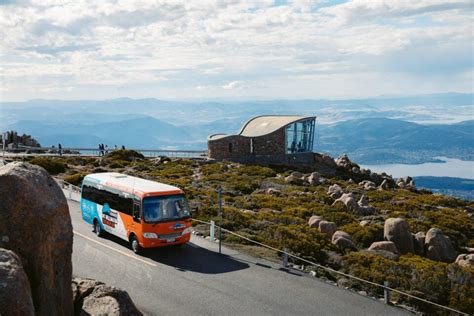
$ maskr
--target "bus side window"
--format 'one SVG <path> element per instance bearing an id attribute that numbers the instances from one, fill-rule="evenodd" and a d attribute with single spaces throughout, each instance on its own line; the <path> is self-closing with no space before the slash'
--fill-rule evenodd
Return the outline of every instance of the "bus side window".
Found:
<path id="1" fill-rule="evenodd" d="M 139 222 L 140 222 L 141 217 L 140 216 L 140 205 L 138 204 L 134 204 L 133 207 L 133 217 L 134 221 Z"/>

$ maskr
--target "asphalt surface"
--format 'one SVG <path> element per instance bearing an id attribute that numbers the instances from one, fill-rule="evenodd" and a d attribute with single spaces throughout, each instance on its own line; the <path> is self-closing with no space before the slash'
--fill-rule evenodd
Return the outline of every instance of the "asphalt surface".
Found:
<path id="1" fill-rule="evenodd" d="M 125 242 L 112 236 L 100 238 L 93 233 L 91 227 L 82 220 L 78 202 L 68 201 L 74 230 L 73 273 L 76 276 L 93 278 L 123 289 L 128 292 L 137 306 L 144 314 L 155 315 L 177 314 L 182 315 L 406 315 L 404 311 L 350 291 L 345 290 L 294 270 L 283 269 L 277 264 L 245 255 L 223 247 L 224 255 L 218 255 L 218 245 L 203 238 L 192 236 L 191 242 L 181 248 L 162 248 L 149 251 L 142 256 L 135 255 Z"/>

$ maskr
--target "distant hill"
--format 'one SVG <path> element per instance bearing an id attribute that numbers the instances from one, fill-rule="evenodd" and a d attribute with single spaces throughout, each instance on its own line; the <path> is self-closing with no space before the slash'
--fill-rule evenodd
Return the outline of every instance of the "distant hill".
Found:
<path id="1" fill-rule="evenodd" d="M 414 177 L 417 187 L 421 188 L 425 188 L 437 193 L 454 196 L 460 198 L 470 200 L 474 200 L 474 180 L 458 178 L 446 177 L 432 177 L 426 176 L 422 177 Z"/>
<path id="2" fill-rule="evenodd" d="M 335 156 L 344 153 L 349 154 L 353 160 L 363 164 L 394 163 L 414 163 L 432 160 L 435 156 L 444 156 L 469 160 L 474 160 L 474 121 L 469 121 L 453 124 L 423 125 L 405 121 L 382 118 L 372 118 L 347 121 L 329 125 L 318 125 L 317 130 L 315 150 L 327 152 Z"/>

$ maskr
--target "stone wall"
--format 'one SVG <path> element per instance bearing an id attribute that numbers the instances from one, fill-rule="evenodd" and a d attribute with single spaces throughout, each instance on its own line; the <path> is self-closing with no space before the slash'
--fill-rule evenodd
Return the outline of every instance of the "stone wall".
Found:
<path id="1" fill-rule="evenodd" d="M 286 150 L 285 137 L 285 129 L 282 128 L 270 134 L 253 138 L 236 135 L 229 136 L 219 139 L 208 141 L 208 154 L 210 158 L 217 159 L 233 159 L 245 156 L 264 155 L 284 155 Z M 254 153 L 251 152 L 251 143 L 253 139 L 253 145 Z"/>

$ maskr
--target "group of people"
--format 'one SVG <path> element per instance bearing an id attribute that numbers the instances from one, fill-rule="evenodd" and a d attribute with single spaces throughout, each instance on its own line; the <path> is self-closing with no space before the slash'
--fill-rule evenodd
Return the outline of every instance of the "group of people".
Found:
<path id="1" fill-rule="evenodd" d="M 290 152 L 292 153 L 299 152 L 303 152 L 305 151 L 303 146 L 302 145 L 301 141 L 299 141 L 297 145 L 295 141 L 293 141 L 291 145 Z"/>
<path id="2" fill-rule="evenodd" d="M 107 144 L 102 144 L 102 143 L 98 145 L 99 151 L 99 157 L 102 156 L 103 156 L 108 153 L 109 149 Z M 125 146 L 123 144 L 121 147 L 122 150 L 125 150 Z M 114 145 L 114 150 L 116 150 L 118 149 L 117 145 Z"/>

